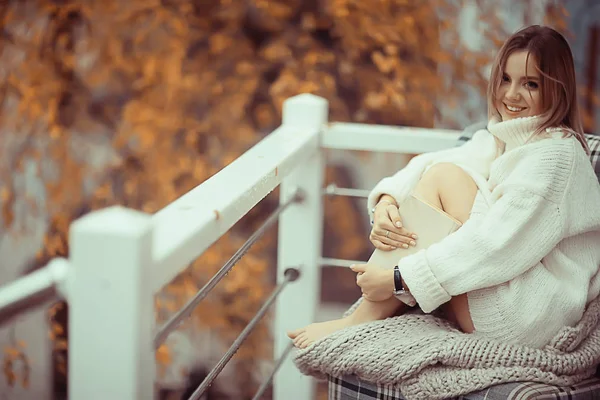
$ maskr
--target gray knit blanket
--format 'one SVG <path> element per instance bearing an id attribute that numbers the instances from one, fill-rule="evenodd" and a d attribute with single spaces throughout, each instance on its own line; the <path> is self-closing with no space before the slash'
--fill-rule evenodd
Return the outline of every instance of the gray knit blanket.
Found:
<path id="1" fill-rule="evenodd" d="M 355 375 L 362 380 L 398 388 L 407 400 L 451 398 L 507 382 L 532 381 L 561 386 L 573 385 L 593 375 L 596 367 L 600 362 L 600 299 L 595 299 L 588 306 L 580 322 L 575 327 L 564 327 L 545 348 L 539 349 L 501 343 L 486 339 L 483 335 L 462 333 L 447 321 L 432 315 L 414 313 L 356 326 L 339 331 L 324 338 L 305 349 L 297 351 L 294 361 L 302 373 L 320 378 Z M 350 312 L 359 304 L 360 300 L 346 313 Z"/>

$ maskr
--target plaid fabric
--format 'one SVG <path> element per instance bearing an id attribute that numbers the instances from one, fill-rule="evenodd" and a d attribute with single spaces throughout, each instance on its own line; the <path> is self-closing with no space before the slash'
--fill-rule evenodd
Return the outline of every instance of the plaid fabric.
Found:
<path id="1" fill-rule="evenodd" d="M 600 181 L 600 136 L 588 134 L 586 134 L 587 141 L 590 148 L 591 154 L 591 161 L 595 171 Z"/>
<path id="2" fill-rule="evenodd" d="M 368 399 L 387 400 L 404 399 L 399 390 L 392 387 L 383 386 L 361 381 L 354 376 L 349 376 L 342 379 L 338 378 L 330 377 L 329 381 L 328 400 L 347 400 Z"/>
<path id="3" fill-rule="evenodd" d="M 452 399 L 447 400 L 564 400 L 600 400 L 600 378 L 591 378 L 569 387 L 560 387 L 531 382 L 513 383 L 499 385 Z M 328 400 L 405 400 L 399 390 L 392 388 L 361 381 L 354 376 L 347 376 L 342 379 L 330 377 L 329 381 Z"/>

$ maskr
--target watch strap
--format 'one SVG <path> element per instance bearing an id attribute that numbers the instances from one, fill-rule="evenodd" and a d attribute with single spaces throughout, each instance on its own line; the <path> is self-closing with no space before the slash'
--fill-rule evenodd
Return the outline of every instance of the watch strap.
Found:
<path id="1" fill-rule="evenodd" d="M 394 282 L 395 292 L 405 291 L 404 287 L 402 283 L 402 279 L 400 271 L 398 266 L 396 265 L 394 268 Z"/>
<path id="2" fill-rule="evenodd" d="M 409 291 L 405 289 L 402 283 L 402 279 L 400 271 L 397 265 L 394 268 L 394 285 L 395 291 L 394 289 L 393 295 L 399 300 L 410 307 L 414 307 L 417 303 L 414 297 Z"/>

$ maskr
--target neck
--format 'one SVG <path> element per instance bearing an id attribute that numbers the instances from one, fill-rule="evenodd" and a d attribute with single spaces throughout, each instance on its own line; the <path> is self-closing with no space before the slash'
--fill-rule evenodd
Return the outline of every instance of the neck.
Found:
<path id="1" fill-rule="evenodd" d="M 526 117 L 513 119 L 506 121 L 499 121 L 495 119 L 490 120 L 488 124 L 488 130 L 491 133 L 502 142 L 505 143 L 505 152 L 521 146 L 529 142 L 536 133 L 541 121 L 539 116 L 534 116 L 530 117 Z"/>

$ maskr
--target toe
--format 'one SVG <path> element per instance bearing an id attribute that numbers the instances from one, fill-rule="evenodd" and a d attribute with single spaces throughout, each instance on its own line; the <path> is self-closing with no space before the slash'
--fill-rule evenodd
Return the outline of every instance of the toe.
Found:
<path id="1" fill-rule="evenodd" d="M 302 341 L 304 337 L 303 335 L 298 335 L 300 336 L 295 337 L 293 341 L 294 343 L 294 345 L 298 346 L 301 341 Z"/>
<path id="2" fill-rule="evenodd" d="M 299 337 L 298 343 L 298 347 L 301 348 L 306 348 L 308 345 L 310 341 L 308 337 L 305 335 L 303 335 Z"/>
<path id="3" fill-rule="evenodd" d="M 294 339 L 303 332 L 305 331 L 305 328 L 301 328 L 293 331 L 289 331 L 288 330 L 287 335 L 290 339 Z"/>
<path id="4" fill-rule="evenodd" d="M 302 343 L 307 339 L 305 333 L 300 333 L 294 340 L 294 345 L 297 347 L 301 348 Z"/>

